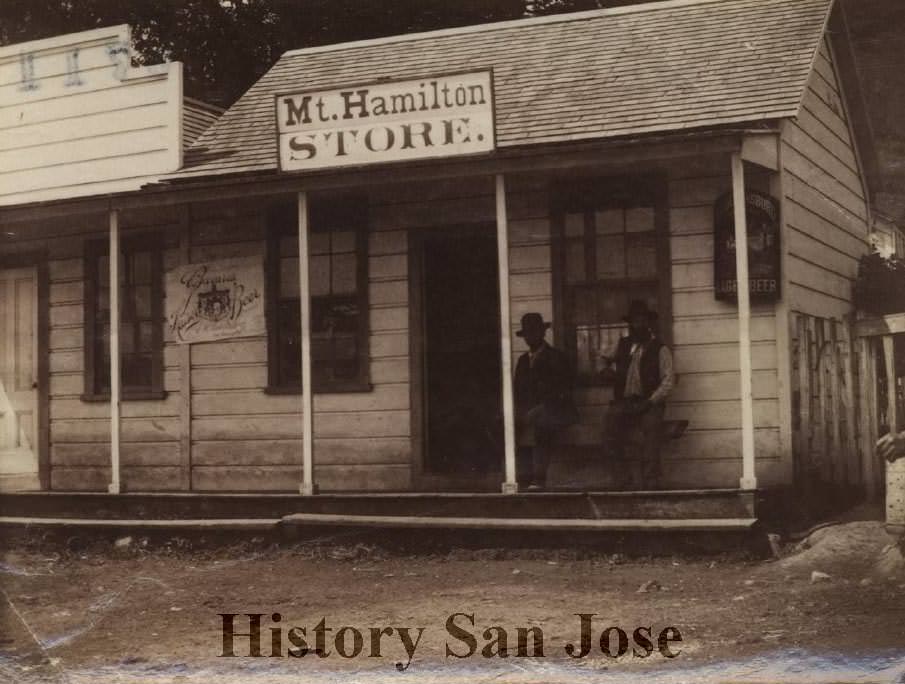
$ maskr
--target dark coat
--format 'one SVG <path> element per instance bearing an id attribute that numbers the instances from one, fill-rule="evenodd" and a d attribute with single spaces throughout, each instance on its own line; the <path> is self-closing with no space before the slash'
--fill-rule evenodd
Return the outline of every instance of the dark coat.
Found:
<path id="1" fill-rule="evenodd" d="M 544 349 L 537 358 L 532 368 L 529 353 L 522 354 L 517 362 L 514 379 L 514 391 L 516 410 L 522 413 L 542 404 L 551 414 L 558 416 L 568 423 L 577 421 L 577 412 L 572 395 L 574 386 L 575 376 L 571 362 L 565 354 L 556 348 L 545 344 Z"/>
<path id="2" fill-rule="evenodd" d="M 661 382 L 659 360 L 660 349 L 664 346 L 657 338 L 652 338 L 646 344 L 641 356 L 640 371 L 643 398 L 648 399 L 659 386 Z M 616 399 L 623 399 L 626 381 L 631 360 L 631 349 L 634 342 L 630 336 L 620 338 L 615 355 L 616 377 L 614 393 Z"/>

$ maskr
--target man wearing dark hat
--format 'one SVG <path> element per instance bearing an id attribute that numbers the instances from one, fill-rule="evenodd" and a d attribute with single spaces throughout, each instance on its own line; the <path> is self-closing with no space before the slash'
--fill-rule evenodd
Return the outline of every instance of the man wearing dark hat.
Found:
<path id="1" fill-rule="evenodd" d="M 531 490 L 545 487 L 552 443 L 557 433 L 577 421 L 577 410 L 573 402 L 574 371 L 570 362 L 564 353 L 545 342 L 546 331 L 550 326 L 539 313 L 526 313 L 521 320 L 521 328 L 516 334 L 524 339 L 530 349 L 518 358 L 514 379 L 514 393 L 517 425 L 519 433 L 519 482 Z"/>
<path id="2" fill-rule="evenodd" d="M 631 470 L 618 477 L 620 486 L 655 488 L 659 485 L 660 465 L 660 444 L 662 437 L 665 402 L 675 382 L 671 350 L 656 336 L 656 315 L 642 300 L 633 300 L 624 319 L 629 324 L 629 334 L 620 339 L 615 354 L 611 357 L 603 357 L 609 366 L 603 371 L 604 378 L 612 382 L 614 387 L 614 398 L 606 415 L 605 442 L 612 457 L 618 460 L 628 457 Z"/>

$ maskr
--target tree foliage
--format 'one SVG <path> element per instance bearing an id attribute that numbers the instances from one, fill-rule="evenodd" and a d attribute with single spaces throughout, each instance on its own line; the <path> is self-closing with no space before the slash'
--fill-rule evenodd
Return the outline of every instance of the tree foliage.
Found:
<path id="1" fill-rule="evenodd" d="M 172 59 L 183 62 L 187 94 L 227 107 L 260 77 L 287 49 L 519 18 L 634 3 L 640 0 L 0 0 L 0 46 L 127 22 L 133 29 L 134 60 L 145 65 Z"/>
<path id="2" fill-rule="evenodd" d="M 186 93 L 226 107 L 257 80 L 288 49 L 516 18 L 525 15 L 525 0 L 131 0 L 1 0 L 0 5 L 0 44 L 6 45 L 125 22 L 132 26 L 136 62 L 151 64 L 168 59 L 184 62 Z"/>

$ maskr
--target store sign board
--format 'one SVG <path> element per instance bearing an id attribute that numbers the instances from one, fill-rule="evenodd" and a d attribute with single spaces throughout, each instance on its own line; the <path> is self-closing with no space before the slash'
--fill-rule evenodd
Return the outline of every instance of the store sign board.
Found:
<path id="1" fill-rule="evenodd" d="M 175 341 L 182 344 L 211 341 L 232 338 L 264 335 L 266 331 L 264 303 L 264 271 L 262 257 L 248 257 L 184 265 L 166 273 L 166 309 L 167 323 Z"/>
<path id="2" fill-rule="evenodd" d="M 280 169 L 284 171 L 299 171 L 398 161 L 470 155 L 492 151 L 495 146 L 492 79 L 490 70 L 468 73 L 335 89 L 277 95 L 275 99 Z"/>
<path id="3" fill-rule="evenodd" d="M 746 195 L 746 214 L 748 246 L 749 292 L 751 301 L 765 303 L 778 301 L 780 295 L 781 270 L 779 204 L 774 197 L 755 191 L 748 191 Z M 714 223 L 714 283 L 716 299 L 737 302 L 736 253 L 734 215 L 732 193 L 727 193 L 718 199 L 715 206 Z"/>

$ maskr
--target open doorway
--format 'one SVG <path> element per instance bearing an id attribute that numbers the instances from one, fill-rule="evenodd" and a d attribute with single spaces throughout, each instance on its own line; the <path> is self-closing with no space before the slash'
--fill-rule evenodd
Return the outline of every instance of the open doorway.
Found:
<path id="1" fill-rule="evenodd" d="M 413 333 L 420 337 L 421 405 L 421 479 L 425 484 L 453 489 L 482 489 L 498 486 L 501 476 L 504 449 L 503 444 L 497 245 L 492 226 L 476 228 L 452 228 L 420 234 L 415 242 L 419 264 L 418 291 L 420 325 Z"/>

